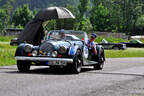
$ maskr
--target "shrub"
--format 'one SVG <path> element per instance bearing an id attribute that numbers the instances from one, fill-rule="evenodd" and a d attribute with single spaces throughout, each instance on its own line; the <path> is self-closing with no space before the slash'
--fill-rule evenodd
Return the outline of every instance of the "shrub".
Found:
<path id="1" fill-rule="evenodd" d="M 106 38 L 101 37 L 97 37 L 95 41 L 99 43 L 102 42 L 103 39 L 105 39 L 109 42 L 114 43 L 126 42 L 128 41 L 121 38 L 108 37 Z"/>

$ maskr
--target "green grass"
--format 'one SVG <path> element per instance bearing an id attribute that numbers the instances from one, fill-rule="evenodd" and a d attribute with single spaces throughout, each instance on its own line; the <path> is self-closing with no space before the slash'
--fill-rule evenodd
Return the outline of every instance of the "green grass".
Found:
<path id="1" fill-rule="evenodd" d="M 105 54 L 106 58 L 120 58 L 123 57 L 121 58 L 126 57 L 144 57 L 144 48 L 128 48 L 125 50 L 105 50 Z"/>
<path id="2" fill-rule="evenodd" d="M 0 36 L 0 42 L 10 42 L 12 38 L 15 38 L 17 36 Z"/>
<path id="3" fill-rule="evenodd" d="M 14 58 L 14 54 L 15 54 L 16 47 L 12 46 L 11 46 L 8 44 L 0 44 L 0 66 L 4 66 L 16 64 L 16 62 Z"/>
<path id="4" fill-rule="evenodd" d="M 17 47 L 15 46 L 11 46 L 8 44 L 0 44 L 0 49 L 12 49 Z"/>

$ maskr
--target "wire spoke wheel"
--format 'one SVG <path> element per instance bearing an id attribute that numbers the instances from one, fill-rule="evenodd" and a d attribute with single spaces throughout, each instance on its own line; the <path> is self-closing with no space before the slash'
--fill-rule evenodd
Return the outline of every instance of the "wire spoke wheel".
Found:
<path id="1" fill-rule="evenodd" d="M 68 65 L 69 69 L 71 69 L 72 73 L 77 74 L 81 72 L 82 64 L 82 57 L 80 49 L 79 51 L 78 49 L 73 60 L 73 63 Z"/>
<path id="2" fill-rule="evenodd" d="M 98 64 L 96 64 L 94 65 L 94 69 L 98 70 L 102 70 L 104 66 L 105 60 L 104 49 L 99 56 L 98 59 Z"/>

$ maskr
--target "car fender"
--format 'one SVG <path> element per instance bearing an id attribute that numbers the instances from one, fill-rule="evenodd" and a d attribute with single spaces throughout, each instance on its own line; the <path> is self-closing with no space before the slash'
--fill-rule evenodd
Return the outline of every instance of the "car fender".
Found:
<path id="1" fill-rule="evenodd" d="M 99 58 L 100 56 L 102 51 L 104 51 L 104 49 L 101 45 L 97 45 L 97 54 Z"/>
<path id="2" fill-rule="evenodd" d="M 79 48 L 79 46 L 74 44 L 74 45 L 71 46 L 69 50 L 68 55 L 73 56 L 74 56 Z"/>
<path id="3" fill-rule="evenodd" d="M 20 44 L 19 44 L 16 50 L 15 56 L 25 56 L 26 54 L 25 50 L 24 52 L 24 47 L 27 45 L 32 45 L 27 43 L 22 43 Z M 33 48 L 34 49 L 38 50 L 39 47 L 37 46 L 33 46 L 32 44 Z"/>
<path id="4" fill-rule="evenodd" d="M 16 50 L 15 56 L 23 56 L 24 54 L 24 48 L 25 44 L 23 43 L 19 45 L 18 46 Z"/>

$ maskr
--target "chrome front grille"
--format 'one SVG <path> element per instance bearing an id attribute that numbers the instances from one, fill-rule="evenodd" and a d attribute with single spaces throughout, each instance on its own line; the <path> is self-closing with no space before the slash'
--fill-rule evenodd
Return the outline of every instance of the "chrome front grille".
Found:
<path id="1" fill-rule="evenodd" d="M 51 53 L 54 49 L 53 45 L 49 43 L 46 42 L 46 43 L 41 44 L 40 49 L 41 52 L 46 54 Z"/>

